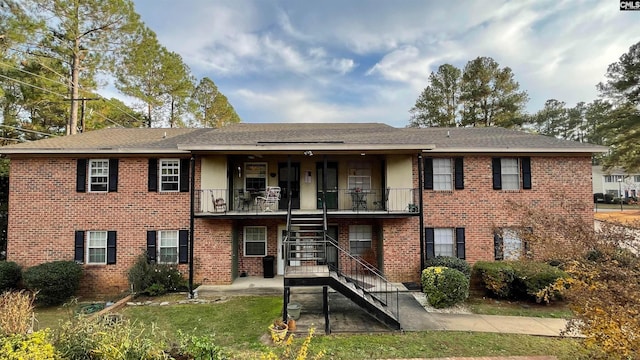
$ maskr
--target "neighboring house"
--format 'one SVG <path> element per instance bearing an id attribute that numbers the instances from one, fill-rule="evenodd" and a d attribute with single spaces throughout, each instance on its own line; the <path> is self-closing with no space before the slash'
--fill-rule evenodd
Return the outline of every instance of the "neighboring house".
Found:
<path id="1" fill-rule="evenodd" d="M 605 172 L 601 166 L 592 166 L 593 186 L 593 193 L 596 194 L 601 193 L 610 195 L 614 198 L 625 197 L 623 198 L 636 197 L 640 194 L 640 174 L 627 174 L 624 170 L 619 168 L 611 169 Z"/>
<path id="2" fill-rule="evenodd" d="M 11 159 L 9 214 L 8 259 L 26 267 L 55 260 L 75 260 L 84 264 L 83 292 L 113 293 L 128 290 L 127 271 L 139 255 L 146 253 L 150 260 L 176 265 L 191 275 L 191 281 L 200 284 L 230 284 L 241 274 L 256 276 L 284 274 L 285 286 L 329 285 L 346 292 L 355 266 L 367 275 L 357 287 L 378 271 L 390 282 L 418 282 L 425 259 L 438 255 L 456 256 L 474 262 L 479 260 L 514 259 L 521 255 L 525 245 L 517 235 L 522 219 L 508 205 L 513 202 L 553 212 L 567 211 L 562 204 L 572 204 L 571 210 L 588 221 L 592 220 L 591 155 L 606 148 L 499 128 L 395 128 L 382 124 L 241 124 L 216 129 L 109 129 L 3 147 L 0 151 Z M 332 283 L 317 274 L 335 275 Z M 362 300 L 361 307 L 374 300 Z"/>

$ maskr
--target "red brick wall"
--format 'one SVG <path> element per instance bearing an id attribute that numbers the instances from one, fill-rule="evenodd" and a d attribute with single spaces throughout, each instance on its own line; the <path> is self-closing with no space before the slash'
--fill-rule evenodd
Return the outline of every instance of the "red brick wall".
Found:
<path id="1" fill-rule="evenodd" d="M 81 294 L 96 293 L 117 293 L 128 289 L 127 271 L 146 247 L 146 230 L 164 230 L 189 229 L 189 193 L 151 193 L 147 191 L 147 176 L 148 160 L 144 158 L 120 158 L 118 192 L 106 193 L 76 193 L 76 159 L 68 158 L 47 159 L 43 158 L 29 159 L 13 159 L 11 161 L 9 212 L 8 259 L 17 262 L 24 268 L 56 260 L 74 260 L 74 230 L 117 230 L 117 263 L 113 265 L 84 265 L 84 276 L 81 287 Z M 186 265 L 180 267 L 186 272 Z"/>
<path id="2" fill-rule="evenodd" d="M 74 230 L 117 230 L 117 265 L 85 265 L 82 293 L 116 293 L 128 289 L 126 272 L 146 247 L 146 230 L 189 229 L 189 193 L 148 193 L 147 188 L 147 158 L 120 158 L 118 193 L 79 193 L 75 191 L 76 159 L 67 158 L 47 159 L 43 158 L 25 159 L 13 158 L 11 162 L 8 247 L 8 259 L 26 267 L 49 261 L 74 259 Z M 592 216 L 591 191 L 591 166 L 589 157 L 531 157 L 532 190 L 504 191 L 492 189 L 491 157 L 478 155 L 464 157 L 465 189 L 448 192 L 421 191 L 424 198 L 424 227 L 465 227 L 466 257 L 471 262 L 493 259 L 493 230 L 497 227 L 521 225 L 521 216 L 512 210 L 511 202 L 558 212 L 569 210 L 589 220 Z M 267 254 L 277 256 L 277 226 L 284 223 L 284 219 L 255 219 L 247 220 L 195 219 L 194 282 L 208 284 L 229 284 L 232 280 L 232 248 L 234 232 L 237 239 L 238 273 L 243 271 L 252 276 L 263 276 L 262 257 L 243 257 L 242 227 L 249 225 L 267 226 L 268 239 Z M 387 219 L 364 219 L 360 216 L 356 219 L 330 219 L 330 223 L 339 225 L 339 243 L 342 248 L 349 249 L 348 230 L 349 224 L 372 224 L 374 237 L 372 246 L 375 255 L 383 258 L 382 272 L 392 281 L 419 281 L 420 261 L 419 219 L 414 217 Z M 414 159 L 413 185 L 418 188 L 417 160 Z M 200 183 L 200 168 L 196 166 L 196 184 Z M 180 265 L 186 274 L 188 265 Z"/>

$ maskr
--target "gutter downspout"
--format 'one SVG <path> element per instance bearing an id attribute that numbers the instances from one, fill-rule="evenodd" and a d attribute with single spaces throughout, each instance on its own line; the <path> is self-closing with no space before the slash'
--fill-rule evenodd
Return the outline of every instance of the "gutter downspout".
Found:
<path id="1" fill-rule="evenodd" d="M 418 190 L 419 198 L 418 203 L 419 209 L 419 227 L 420 249 L 420 274 L 425 266 L 424 233 L 424 221 L 423 198 L 423 193 L 422 189 L 423 185 L 423 160 L 422 155 L 420 152 L 418 155 Z"/>
<path id="2" fill-rule="evenodd" d="M 194 252 L 194 225 L 195 203 L 195 155 L 192 154 L 190 160 L 190 211 L 189 246 L 189 298 L 194 299 L 193 278 L 193 268 L 194 260 L 193 256 Z"/>

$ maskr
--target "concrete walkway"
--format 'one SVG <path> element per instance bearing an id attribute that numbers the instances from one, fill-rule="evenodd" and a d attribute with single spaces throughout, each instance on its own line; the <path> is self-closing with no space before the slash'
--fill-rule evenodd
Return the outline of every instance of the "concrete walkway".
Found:
<path id="1" fill-rule="evenodd" d="M 562 336 L 561 332 L 565 329 L 567 321 L 563 319 L 467 314 L 455 314 L 428 312 L 402 284 L 393 284 L 399 288 L 399 303 L 400 321 L 404 331 L 463 331 L 504 333 L 546 336 Z M 331 333 L 388 332 L 387 328 L 341 294 L 330 290 L 329 299 Z M 238 278 L 232 285 L 202 285 L 196 291 L 199 297 L 219 295 L 283 295 L 283 280 L 281 276 L 270 279 L 252 277 Z M 293 287 L 291 291 L 291 301 L 301 305 L 301 314 L 297 322 L 297 332 L 306 332 L 310 326 L 322 331 L 325 323 L 322 308 L 322 287 Z"/>

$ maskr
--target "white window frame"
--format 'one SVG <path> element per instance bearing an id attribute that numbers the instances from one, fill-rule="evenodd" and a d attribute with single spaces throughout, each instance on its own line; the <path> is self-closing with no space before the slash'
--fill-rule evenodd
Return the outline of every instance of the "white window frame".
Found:
<path id="1" fill-rule="evenodd" d="M 263 257 L 267 255 L 267 226 L 245 226 L 243 230 L 243 252 L 245 257 Z M 248 243 L 264 243 L 264 252 L 260 254 L 247 254 L 247 247 Z M 261 235 L 259 234 L 248 234 L 254 230 L 262 230 L 263 239 L 254 238 L 253 235 Z"/>
<path id="2" fill-rule="evenodd" d="M 349 250 L 350 254 L 354 255 L 361 256 L 365 255 L 372 247 L 372 241 L 373 229 L 372 225 L 349 225 Z"/>
<path id="3" fill-rule="evenodd" d="M 453 175 L 452 158 L 432 158 L 433 182 L 433 191 L 453 191 Z"/>
<path id="4" fill-rule="evenodd" d="M 520 175 L 520 158 L 500 158 L 501 174 L 501 178 L 502 190 L 520 190 L 520 184 L 521 180 Z M 515 167 L 513 166 L 515 161 Z"/>
<path id="5" fill-rule="evenodd" d="M 244 175 L 245 173 L 244 182 L 244 187 L 245 189 L 265 190 L 268 185 L 268 164 L 265 162 L 248 162 L 244 164 Z M 265 185 L 264 189 L 261 188 L 259 189 L 247 186 L 247 179 L 264 179 L 264 183 Z"/>
<path id="6" fill-rule="evenodd" d="M 521 258 L 524 253 L 524 243 L 519 235 L 521 230 L 514 228 L 502 228 L 502 244 L 503 260 L 517 260 Z"/>
<path id="7" fill-rule="evenodd" d="M 157 247 L 158 245 L 157 254 L 157 263 L 162 264 L 178 264 L 179 258 L 179 230 L 160 230 L 158 232 L 158 236 Z M 162 249 L 171 249 L 175 247 L 175 260 L 167 261 L 163 258 Z M 175 241 L 175 243 L 163 244 L 163 240 L 171 241 Z M 170 238 L 173 234 L 174 238 Z"/>
<path id="8" fill-rule="evenodd" d="M 348 165 L 349 167 L 347 188 L 351 190 L 358 189 L 362 191 L 367 191 L 371 190 L 371 177 L 372 171 L 370 162 L 350 162 Z"/>
<path id="9" fill-rule="evenodd" d="M 97 192 L 101 193 L 108 192 L 109 188 L 109 159 L 89 159 L 88 176 L 88 184 L 89 192 Z M 98 190 L 94 189 L 94 186 L 98 187 L 104 185 L 104 190 Z M 94 169 L 97 172 L 94 175 Z"/>
<path id="10" fill-rule="evenodd" d="M 174 158 L 168 159 L 159 159 L 159 170 L 158 177 L 159 185 L 160 192 L 180 192 L 180 159 Z M 165 189 L 165 185 L 169 185 L 170 184 L 176 184 L 174 189 Z M 165 175 L 165 171 L 167 172 Z M 173 179 L 175 176 L 175 180 Z"/>
<path id="11" fill-rule="evenodd" d="M 456 257 L 456 246 L 455 229 L 451 228 L 434 228 L 434 256 L 443 256 Z"/>
<path id="12" fill-rule="evenodd" d="M 107 245 L 108 231 L 87 231 L 86 238 L 86 264 L 91 265 L 105 265 L 107 262 Z M 102 248 L 104 256 L 104 261 L 91 261 L 92 250 L 100 250 Z M 103 242 L 103 244 L 95 244 L 96 241 Z"/>

